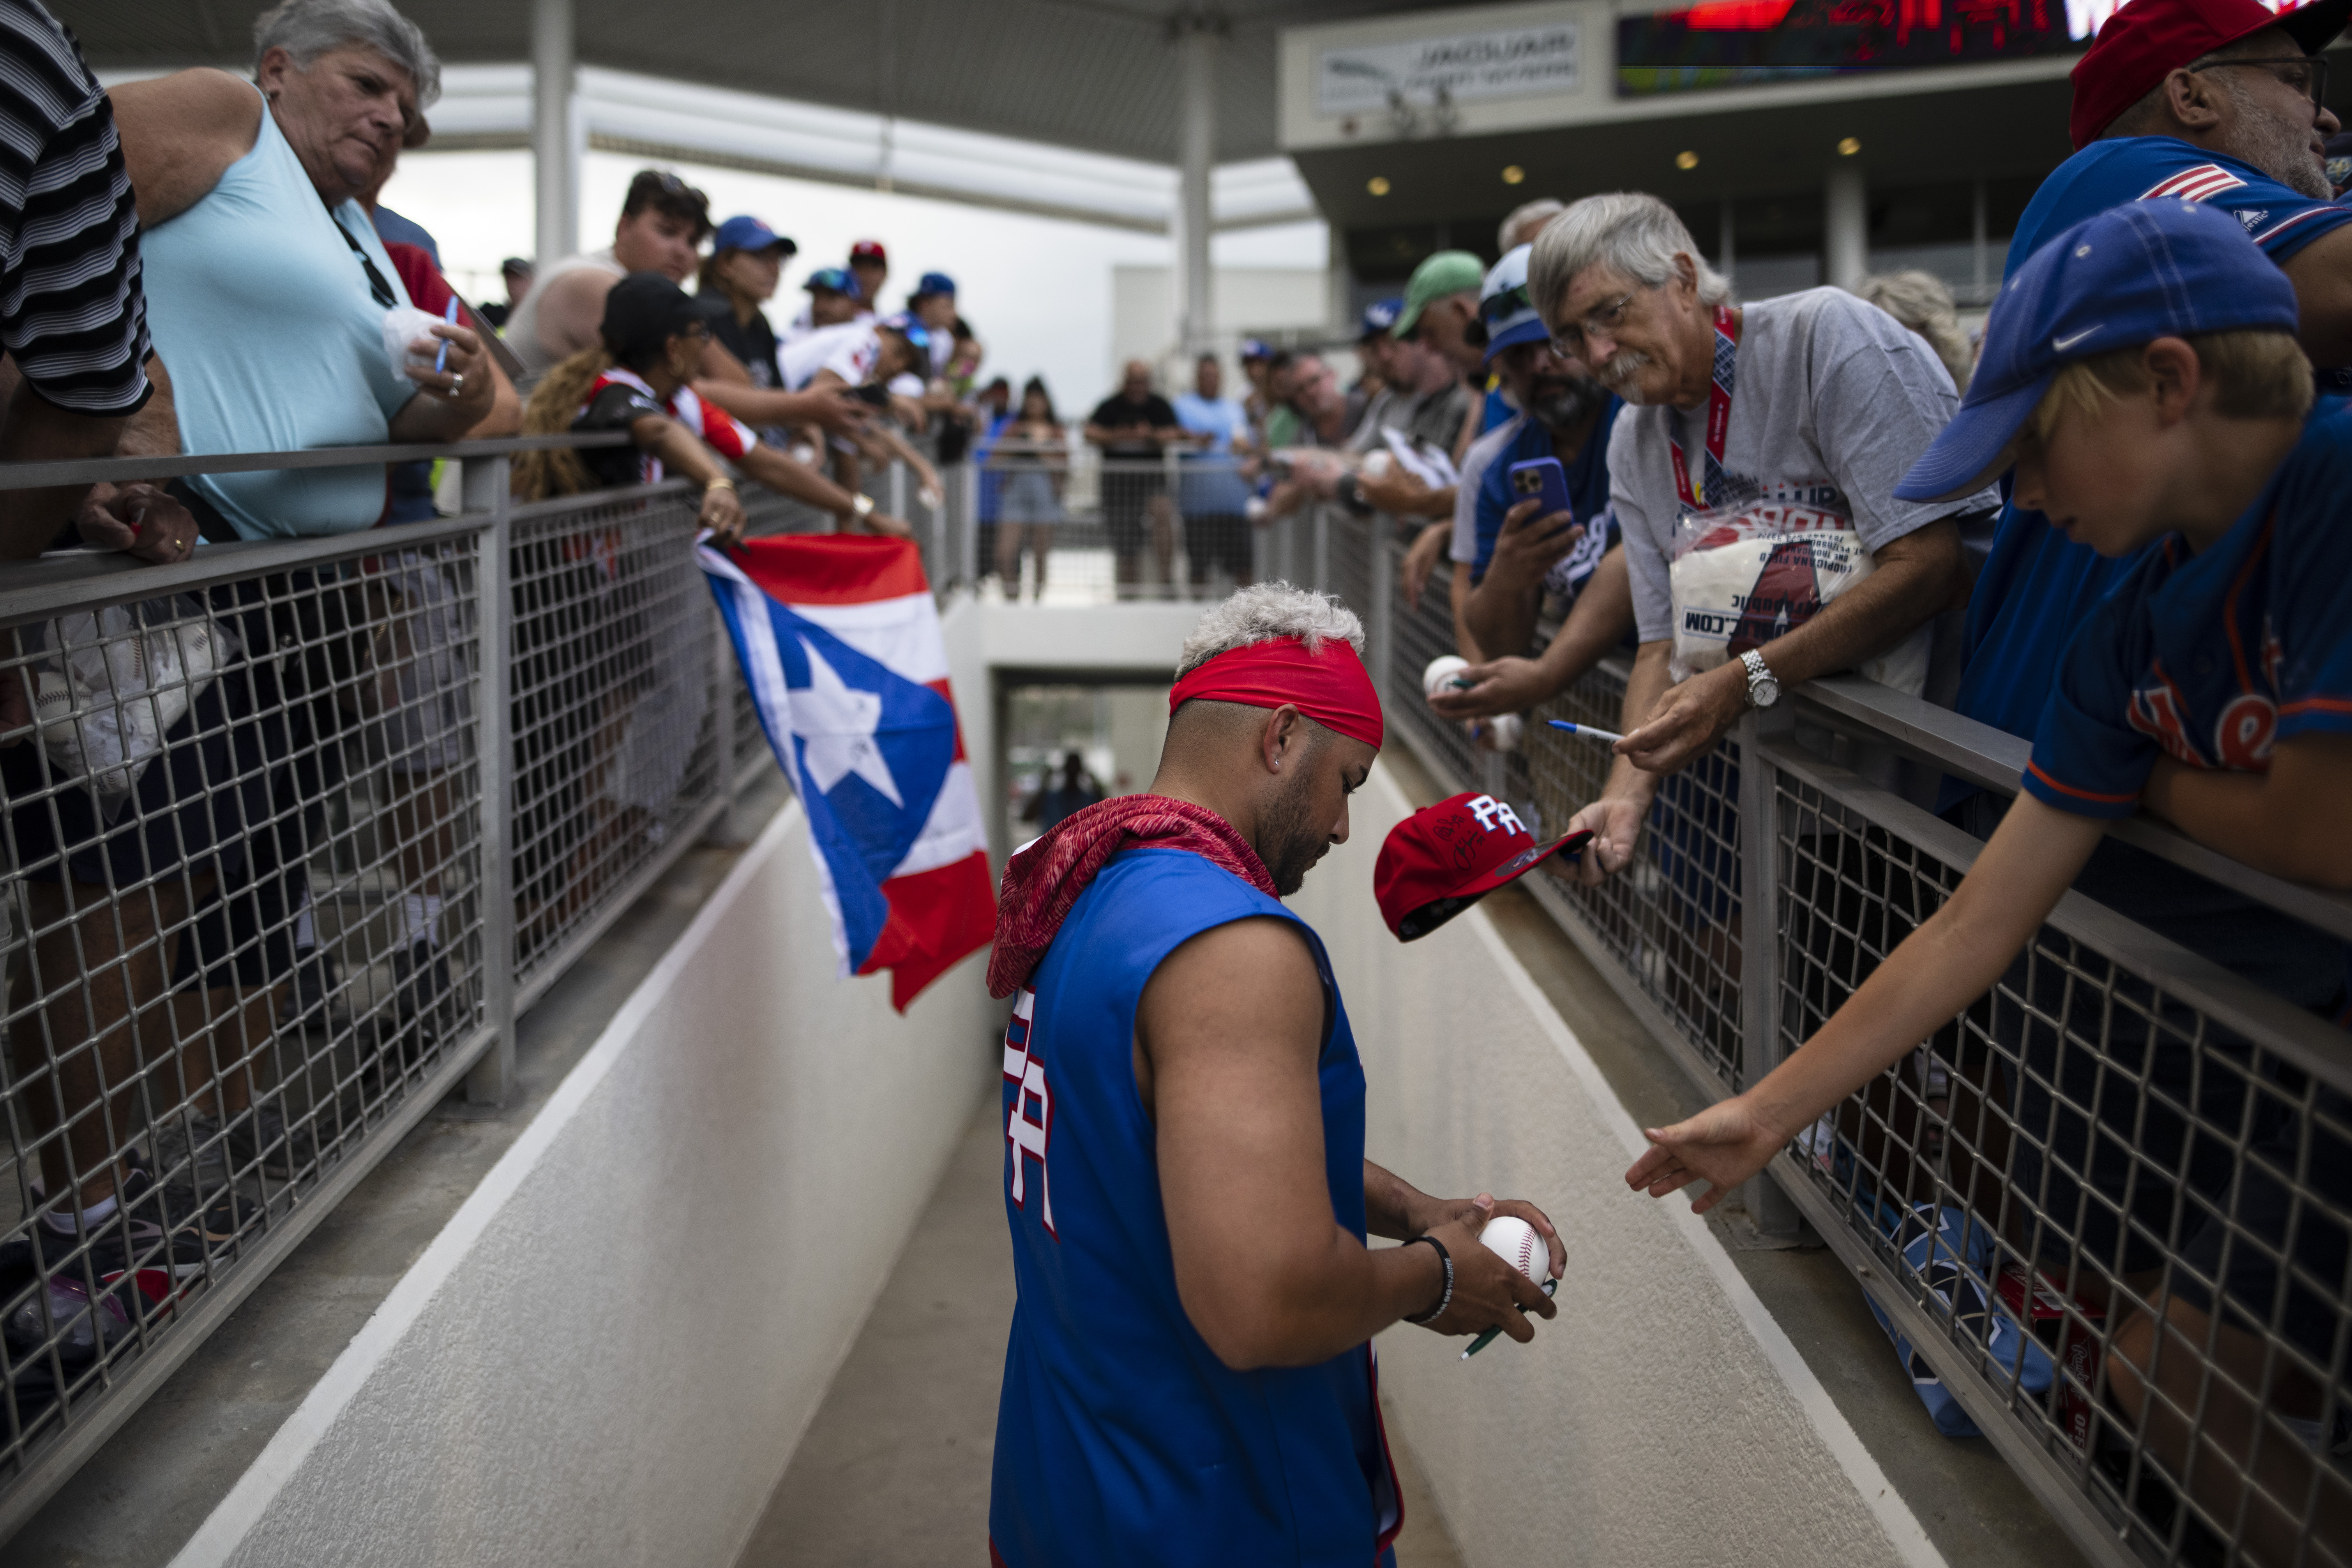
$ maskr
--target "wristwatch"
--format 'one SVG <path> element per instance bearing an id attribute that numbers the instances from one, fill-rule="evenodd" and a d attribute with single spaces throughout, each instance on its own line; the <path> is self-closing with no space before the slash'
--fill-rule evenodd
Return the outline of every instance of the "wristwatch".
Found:
<path id="1" fill-rule="evenodd" d="M 876 509 L 877 504 L 872 497 L 862 492 L 854 493 L 850 511 L 855 519 L 863 520 L 871 514 Z"/>
<path id="2" fill-rule="evenodd" d="M 1742 654 L 1741 660 L 1747 678 L 1747 703 L 1748 707 L 1759 709 L 1772 707 L 1781 696 L 1780 683 L 1766 664 L 1759 651 L 1752 648 Z"/>

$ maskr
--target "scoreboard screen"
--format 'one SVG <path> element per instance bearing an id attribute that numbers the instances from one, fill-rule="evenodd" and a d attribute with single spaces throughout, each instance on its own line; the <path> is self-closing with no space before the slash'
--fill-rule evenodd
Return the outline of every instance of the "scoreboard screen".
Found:
<path id="1" fill-rule="evenodd" d="M 2080 52 L 2115 5 L 2095 0 L 1708 0 L 1689 9 L 1620 17 L 1617 26 L 1617 92 L 1631 97 L 1750 85 L 1765 82 Z"/>

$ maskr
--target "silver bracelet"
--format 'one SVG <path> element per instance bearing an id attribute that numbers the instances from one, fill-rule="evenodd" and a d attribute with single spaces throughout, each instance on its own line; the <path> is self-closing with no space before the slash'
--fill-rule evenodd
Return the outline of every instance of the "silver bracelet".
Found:
<path id="1" fill-rule="evenodd" d="M 1408 1240 L 1404 1245 L 1426 1243 L 1435 1249 L 1441 1259 L 1443 1274 L 1443 1290 L 1435 1305 L 1424 1313 L 1406 1316 L 1401 1321 L 1415 1326 L 1426 1325 L 1442 1316 L 1449 1307 L 1454 1286 L 1454 1268 L 1449 1253 L 1443 1244 L 1431 1236 L 1425 1234 Z"/>

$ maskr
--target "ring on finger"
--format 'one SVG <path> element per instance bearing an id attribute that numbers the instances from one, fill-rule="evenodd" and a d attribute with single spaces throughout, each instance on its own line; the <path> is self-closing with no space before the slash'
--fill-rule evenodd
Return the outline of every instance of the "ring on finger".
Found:
<path id="1" fill-rule="evenodd" d="M 464 373 L 458 372 L 452 374 L 450 385 L 446 395 L 454 399 L 463 395 L 465 377 Z"/>

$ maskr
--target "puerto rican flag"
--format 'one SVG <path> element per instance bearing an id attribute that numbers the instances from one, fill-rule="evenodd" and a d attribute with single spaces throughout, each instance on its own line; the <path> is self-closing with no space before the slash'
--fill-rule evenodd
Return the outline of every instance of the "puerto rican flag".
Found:
<path id="1" fill-rule="evenodd" d="M 893 1005 L 901 1012 L 933 978 L 992 940 L 996 906 L 977 795 L 956 720 L 937 610 L 913 542 L 874 536 L 791 535 L 751 541 L 724 553 L 704 544 L 698 554 L 728 626 L 769 741 L 800 792 L 843 976 L 891 971 Z"/>

